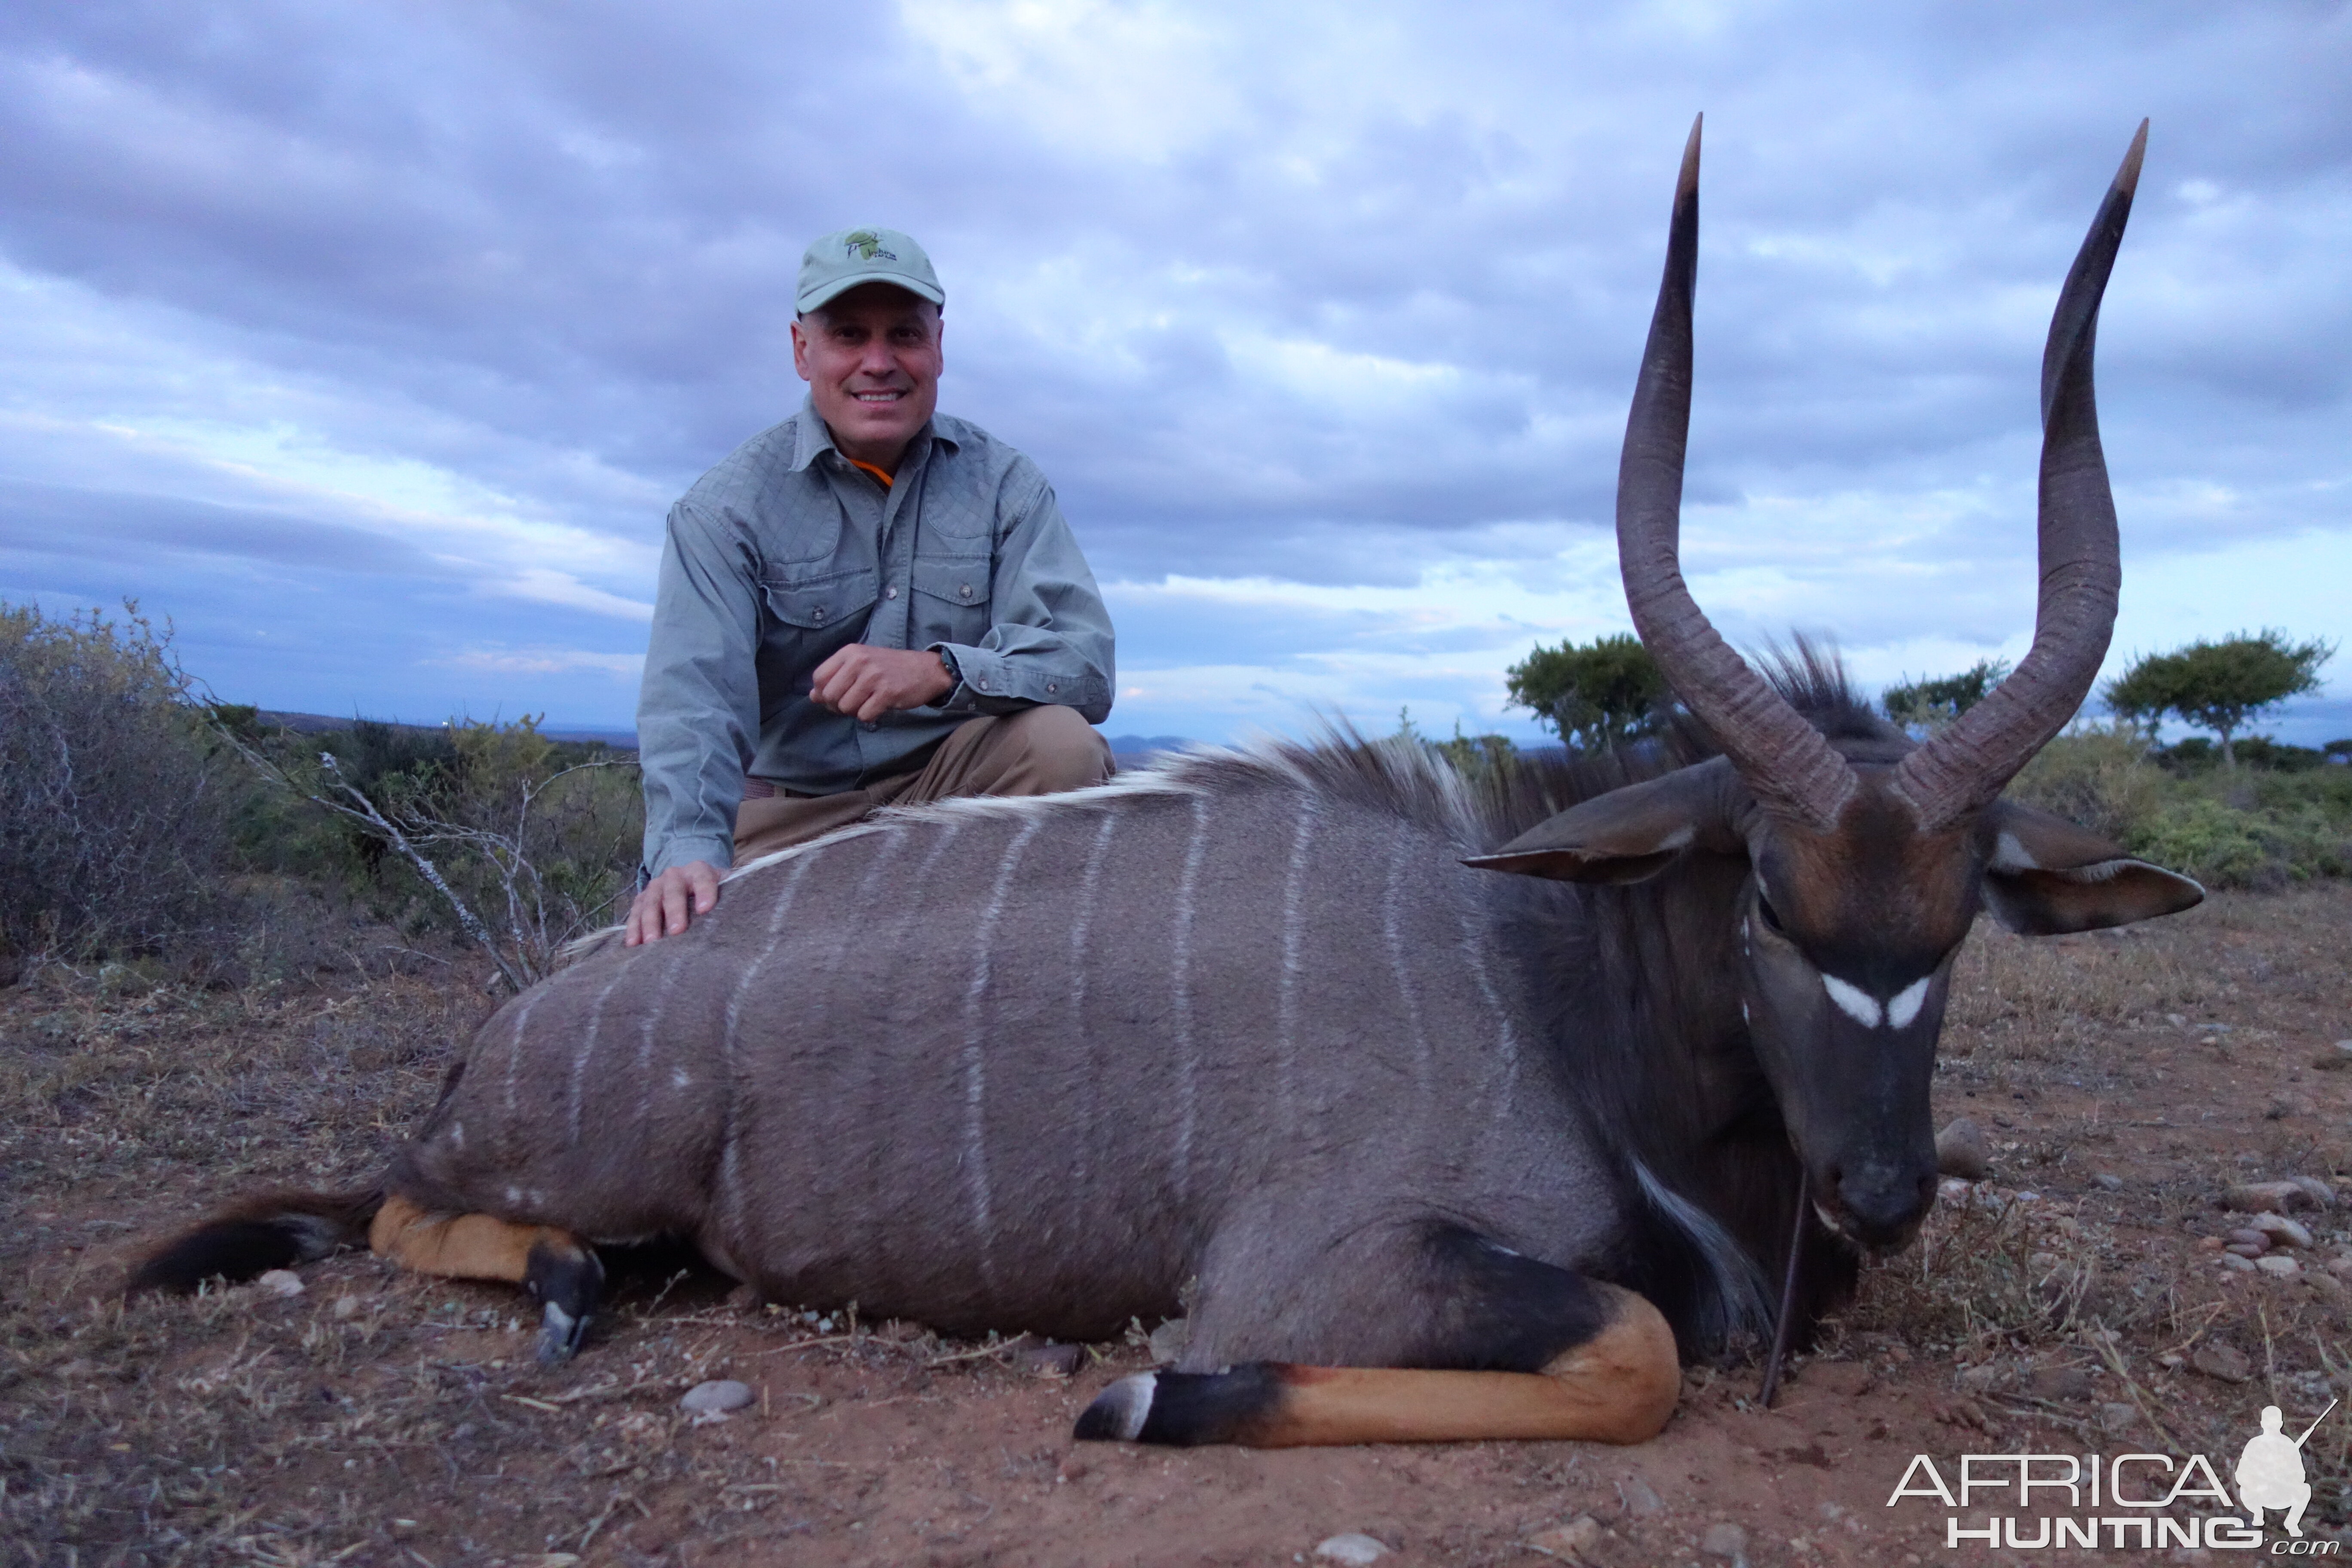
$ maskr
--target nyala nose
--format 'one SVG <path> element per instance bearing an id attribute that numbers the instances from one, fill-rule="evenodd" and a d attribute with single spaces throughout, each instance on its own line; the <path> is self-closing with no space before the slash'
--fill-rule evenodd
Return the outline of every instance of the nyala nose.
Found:
<path id="1" fill-rule="evenodd" d="M 1858 1239 L 1870 1246 L 1890 1246 L 1906 1239 L 1933 1199 L 1936 1180 L 1932 1168 L 1922 1171 L 1907 1162 L 1862 1161 L 1843 1169 L 1834 1175 L 1834 1189 Z"/>

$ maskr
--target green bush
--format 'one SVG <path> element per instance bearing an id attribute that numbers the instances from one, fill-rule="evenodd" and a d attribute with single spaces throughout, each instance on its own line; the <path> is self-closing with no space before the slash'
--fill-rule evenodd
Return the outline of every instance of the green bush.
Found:
<path id="1" fill-rule="evenodd" d="M 2120 723 L 2107 726 L 2085 725 L 2054 738 L 2027 765 L 2008 791 L 2011 799 L 2051 812 L 2127 846 L 2155 818 L 2164 799 L 2168 780 L 2150 761 L 2147 743 L 2133 727 Z"/>
<path id="2" fill-rule="evenodd" d="M 54 619 L 38 609 L 0 602 L 0 951 L 73 959 L 158 952 L 215 916 L 232 851 L 230 822 L 251 784 L 215 742 L 170 647 L 170 628 L 159 631 L 129 603 L 119 621 L 95 612 Z"/>
<path id="3" fill-rule="evenodd" d="M 2308 764 L 2294 748 L 2265 749 L 2242 742 L 2235 772 L 2218 766 L 2218 748 L 2198 740 L 2154 752 L 2129 724 L 2081 727 L 2053 739 L 2020 775 L 2009 795 L 2098 831 L 2132 853 L 2219 888 L 2273 889 L 2313 878 L 2352 876 L 2352 769 Z"/>
<path id="4" fill-rule="evenodd" d="M 253 809 L 240 826 L 254 864 L 340 889 L 408 934 L 454 930 L 491 949 L 510 979 L 522 982 L 548 972 L 563 942 L 614 917 L 621 896 L 632 888 L 642 827 L 642 804 L 634 759 L 600 744 L 554 742 L 529 716 L 512 724 L 456 723 L 436 730 L 357 721 L 346 731 L 242 733 L 243 748 L 260 772 L 281 786 Z"/>

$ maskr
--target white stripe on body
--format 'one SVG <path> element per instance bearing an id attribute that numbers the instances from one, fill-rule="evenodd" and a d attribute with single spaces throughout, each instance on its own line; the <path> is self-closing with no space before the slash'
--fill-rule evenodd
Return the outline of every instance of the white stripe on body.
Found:
<path id="1" fill-rule="evenodd" d="M 1038 817 L 1024 820 L 1003 851 L 991 893 L 975 928 L 975 967 L 965 995 L 962 1065 L 965 1086 L 964 1166 L 970 1188 L 976 1230 L 981 1243 L 981 1273 L 991 1289 L 996 1285 L 992 1205 L 984 1135 L 985 1068 L 983 1009 L 992 972 L 991 943 L 1024 847 L 1042 824 Z"/>
<path id="2" fill-rule="evenodd" d="M 1288 1131 L 1303 1131 L 1306 1118 L 1297 1092 L 1296 1064 L 1303 897 L 1310 852 L 1319 816 L 1318 801 L 1312 795 L 1303 797 L 1295 828 L 1284 892 L 1277 1001 L 1276 1059 L 1277 1126 Z"/>
<path id="3" fill-rule="evenodd" d="M 640 1096 L 650 1093 L 653 1048 L 677 979 L 688 965 L 683 943 L 670 950 L 669 960 L 656 984 L 641 1026 L 635 1068 L 635 1081 Z"/>
<path id="4" fill-rule="evenodd" d="M 1197 797 L 1192 804 L 1192 826 L 1177 893 L 1171 943 L 1171 1021 L 1177 1073 L 1178 1116 L 1172 1160 L 1172 1185 L 1179 1197 L 1187 1194 L 1197 1112 L 1197 1062 L 1193 1037 L 1190 967 L 1196 886 L 1206 847 L 1210 801 Z"/>
<path id="5" fill-rule="evenodd" d="M 843 994 L 838 973 L 856 948 L 871 948 L 876 939 L 877 895 L 885 874 L 918 835 L 910 829 L 882 835 L 856 887 L 851 913 L 834 923 L 835 943 L 824 969 L 812 973 L 809 994 L 831 1001 Z M 884 1243 L 877 1205 L 845 1200 L 852 1175 L 846 1163 L 824 1157 L 804 1164 L 812 1208 L 827 1208 L 837 1215 L 864 1215 L 863 1234 L 845 1246 L 877 1256 Z M 838 1075 L 808 1092 L 826 1098 L 849 1122 L 852 1097 L 870 1087 L 874 1075 L 866 1052 L 851 1052 Z M 804 1016 L 807 1033 L 813 1040 L 833 1026 L 830 1006 L 818 1006 Z M 915 900 L 894 900 L 902 922 L 920 907 Z"/>
<path id="6" fill-rule="evenodd" d="M 746 966 L 730 994 L 725 1009 L 719 1064 L 720 1090 L 724 1097 L 721 1132 L 719 1215 L 722 1232 L 730 1252 L 740 1258 L 750 1255 L 741 1246 L 740 1221 L 744 1207 L 736 1114 L 739 1088 L 735 1074 L 736 1041 L 743 1004 L 759 974 L 782 942 L 799 883 L 813 861 L 804 858 L 793 863 L 771 915 L 767 931 L 767 943 L 758 958 Z"/>
<path id="7" fill-rule="evenodd" d="M 1382 901 L 1382 929 L 1390 971 L 1397 984 L 1402 1009 L 1412 1047 L 1414 1069 L 1415 1147 L 1430 1148 L 1435 1102 L 1434 1061 L 1412 972 L 1408 967 L 1400 918 L 1405 890 L 1402 879 L 1416 842 L 1409 835 L 1399 833 L 1391 854 Z"/>
<path id="8" fill-rule="evenodd" d="M 1117 813 L 1106 812 L 1083 870 L 1071 926 L 1070 969 L 1072 1037 L 1087 1054 L 1077 1079 L 1076 1136 L 1072 1142 L 1074 1153 L 1069 1183 L 1072 1192 L 1085 1192 L 1092 1140 L 1098 1131 L 1095 1099 L 1097 1065 L 1086 1018 L 1088 972 L 1087 946 L 1103 867 L 1119 818 Z"/>
<path id="9" fill-rule="evenodd" d="M 1489 973 L 1475 921 L 1481 910 L 1474 900 L 1457 903 L 1462 927 L 1461 952 L 1483 1001 L 1497 1023 L 1496 1040 L 1500 1062 L 1500 1082 L 1494 1095 L 1495 1102 L 1483 1118 L 1485 1134 L 1490 1139 L 1500 1138 L 1515 1093 L 1520 1067 L 1518 1041 L 1512 1020 Z"/>
<path id="10" fill-rule="evenodd" d="M 628 965 L 616 965 L 614 973 L 598 993 L 590 1013 L 581 1043 L 575 1050 L 568 1089 L 567 1147 L 576 1147 L 580 1144 L 584 1084 L 589 1064 L 593 1058 L 600 1031 L 602 1016 L 608 999 L 627 972 Z"/>
<path id="11" fill-rule="evenodd" d="M 509 1036 L 509 1048 L 504 1085 L 504 1107 L 509 1136 L 513 1134 L 518 1118 L 518 1081 L 520 1069 L 527 1021 L 541 997 L 546 994 L 546 986 L 535 987 L 521 998 L 516 1012 Z"/>

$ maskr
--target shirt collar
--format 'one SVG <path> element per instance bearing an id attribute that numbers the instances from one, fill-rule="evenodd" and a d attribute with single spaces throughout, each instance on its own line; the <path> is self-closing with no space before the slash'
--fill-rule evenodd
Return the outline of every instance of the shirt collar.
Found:
<path id="1" fill-rule="evenodd" d="M 803 470 L 815 461 L 820 454 L 830 452 L 840 458 L 827 426 L 814 407 L 813 395 L 805 395 L 803 407 L 795 422 L 794 453 L 791 466 L 793 471 Z M 961 444 L 940 427 L 936 416 L 913 436 L 900 467 L 902 470 L 912 467 L 929 446 L 935 444 L 957 450 Z"/>

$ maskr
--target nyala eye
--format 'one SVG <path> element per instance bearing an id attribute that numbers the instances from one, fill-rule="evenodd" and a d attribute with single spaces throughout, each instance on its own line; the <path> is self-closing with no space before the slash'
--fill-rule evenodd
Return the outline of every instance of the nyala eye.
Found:
<path id="1" fill-rule="evenodd" d="M 1786 936 L 1786 931 L 1772 904 L 1759 889 L 1757 898 L 1758 913 L 1766 928 L 1777 935 Z"/>

